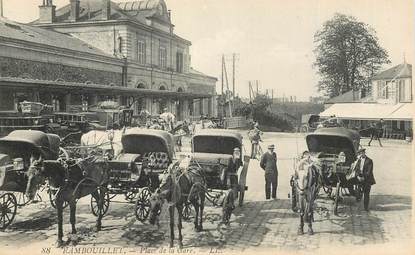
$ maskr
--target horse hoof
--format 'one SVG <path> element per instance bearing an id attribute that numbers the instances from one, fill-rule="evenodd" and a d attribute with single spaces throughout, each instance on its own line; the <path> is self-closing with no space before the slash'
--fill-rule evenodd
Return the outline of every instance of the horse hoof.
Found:
<path id="1" fill-rule="evenodd" d="M 173 248 L 173 242 L 170 243 L 170 248 Z"/>
<path id="2" fill-rule="evenodd" d="M 303 229 L 299 228 L 301 229 L 298 229 L 297 234 L 299 235 L 303 235 L 304 233 Z"/>
<path id="3" fill-rule="evenodd" d="M 310 235 L 313 235 L 314 233 L 313 229 L 311 228 L 309 228 L 307 232 L 309 236 Z"/>
<path id="4" fill-rule="evenodd" d="M 62 248 L 64 245 L 64 244 L 63 240 L 58 240 L 55 245 L 57 249 L 58 248 Z"/>
<path id="5" fill-rule="evenodd" d="M 179 249 L 183 249 L 183 245 L 180 241 L 179 245 Z"/>

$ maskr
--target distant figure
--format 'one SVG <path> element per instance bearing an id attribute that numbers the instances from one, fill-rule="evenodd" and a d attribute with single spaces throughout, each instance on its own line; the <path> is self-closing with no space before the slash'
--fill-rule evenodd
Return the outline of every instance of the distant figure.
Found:
<path id="1" fill-rule="evenodd" d="M 258 152 L 258 150 L 259 142 L 262 141 L 261 138 L 262 131 L 259 130 L 259 124 L 256 122 L 255 121 L 254 128 L 248 132 L 249 139 L 251 140 L 251 159 L 255 159 Z"/>
<path id="2" fill-rule="evenodd" d="M 380 147 L 383 147 L 380 139 L 383 134 L 383 119 L 380 119 L 375 125 L 371 127 L 371 138 L 368 144 L 369 147 L 373 139 L 378 140 Z"/>
<path id="3" fill-rule="evenodd" d="M 268 147 L 268 151 L 263 154 L 260 161 L 260 166 L 265 172 L 265 195 L 267 200 L 270 199 L 272 192 L 272 198 L 275 199 L 277 198 L 278 175 L 277 164 L 277 156 L 275 152 L 274 153 L 275 146 L 273 145 L 269 145 Z"/>

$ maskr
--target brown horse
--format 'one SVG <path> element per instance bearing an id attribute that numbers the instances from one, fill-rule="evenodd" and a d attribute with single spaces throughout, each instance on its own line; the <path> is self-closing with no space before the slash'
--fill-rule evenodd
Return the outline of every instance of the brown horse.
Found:
<path id="1" fill-rule="evenodd" d="M 183 171 L 180 171 L 179 162 L 174 162 L 169 168 L 162 178 L 162 181 L 158 190 L 154 193 L 150 199 L 150 213 L 149 220 L 151 224 L 155 224 L 160 213 L 164 199 L 169 203 L 170 233 L 170 247 L 173 247 L 174 233 L 174 210 L 177 209 L 178 213 L 179 248 L 183 247 L 181 230 L 182 226 L 183 210 L 185 203 L 189 201 L 194 207 L 196 214 L 194 224 L 196 231 L 202 231 L 203 229 L 202 223 L 204 206 L 205 200 L 206 182 L 201 168 L 194 166 L 190 166 Z"/>
<path id="2" fill-rule="evenodd" d="M 313 209 L 314 201 L 317 195 L 318 191 L 318 172 L 313 165 L 310 165 L 301 169 L 297 169 L 295 173 L 295 185 L 298 196 L 300 220 L 300 225 L 298 229 L 298 234 L 300 235 L 304 234 L 304 223 L 308 223 L 308 234 L 313 236 L 314 232 L 312 227 L 313 215 Z"/>
<path id="3" fill-rule="evenodd" d="M 57 243 L 58 247 L 63 246 L 63 210 L 64 202 L 68 202 L 70 207 L 70 222 L 72 226 L 72 234 L 76 234 L 76 229 L 75 225 L 76 219 L 76 204 L 78 199 L 91 194 L 97 202 L 98 211 L 97 215 L 96 228 L 98 232 L 101 228 L 101 220 L 104 214 L 104 203 L 106 191 L 105 184 L 108 180 L 107 171 L 107 162 L 103 161 L 97 161 L 95 157 L 91 157 L 81 160 L 53 160 L 44 160 L 41 167 L 30 167 L 27 173 L 28 179 L 26 190 L 26 194 L 31 200 L 36 193 L 37 188 L 47 179 L 51 186 L 58 189 L 56 196 L 56 206 L 58 218 L 58 238 Z"/>

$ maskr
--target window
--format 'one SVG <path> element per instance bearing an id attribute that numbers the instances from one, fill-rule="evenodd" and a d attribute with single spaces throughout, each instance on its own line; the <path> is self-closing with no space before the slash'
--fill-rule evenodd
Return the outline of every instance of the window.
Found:
<path id="1" fill-rule="evenodd" d="M 183 53 L 181 52 L 177 52 L 176 55 L 176 71 L 180 73 L 184 72 L 183 71 Z"/>
<path id="2" fill-rule="evenodd" d="M 382 83 L 381 81 L 377 81 L 377 96 L 378 98 L 382 98 L 382 92 L 383 88 Z"/>
<path id="3" fill-rule="evenodd" d="M 118 37 L 118 53 L 122 54 L 120 53 L 122 53 L 123 42 L 123 38 L 122 37 Z"/>
<path id="4" fill-rule="evenodd" d="M 387 99 L 389 98 L 389 87 L 387 84 L 384 90 L 384 98 Z"/>
<path id="5" fill-rule="evenodd" d="M 167 51 L 166 47 L 161 46 L 159 49 L 159 66 L 161 69 L 165 69 L 167 66 Z"/>
<path id="6" fill-rule="evenodd" d="M 405 101 L 406 97 L 405 99 L 405 80 L 400 80 L 399 83 L 399 100 L 400 102 Z"/>
<path id="7" fill-rule="evenodd" d="M 143 40 L 138 40 L 137 43 L 137 59 L 139 64 L 144 65 L 145 63 L 146 50 L 145 43 Z"/>

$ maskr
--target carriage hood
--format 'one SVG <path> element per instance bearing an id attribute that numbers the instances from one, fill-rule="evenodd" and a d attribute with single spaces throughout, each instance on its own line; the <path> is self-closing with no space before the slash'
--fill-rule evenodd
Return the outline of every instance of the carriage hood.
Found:
<path id="1" fill-rule="evenodd" d="M 356 158 L 357 150 L 359 149 L 360 139 L 360 134 L 356 131 L 340 127 L 335 127 L 333 128 L 319 128 L 313 133 L 307 135 L 306 138 L 308 149 L 311 153 L 318 153 L 318 152 L 330 154 L 338 154 L 343 151 L 346 155 L 346 162 L 354 161 Z"/>
<path id="2" fill-rule="evenodd" d="M 208 165 L 216 165 L 220 164 L 224 165 L 228 165 L 231 159 L 232 159 L 232 155 L 223 154 L 207 153 L 193 153 L 191 159 L 191 163 L 193 163 L 203 165 L 207 164 Z"/>
<path id="3" fill-rule="evenodd" d="M 24 155 L 26 156 L 31 154 L 34 151 L 42 155 L 44 159 L 54 159 L 58 156 L 60 140 L 59 136 L 51 134 L 47 134 L 41 131 L 31 130 L 17 130 L 13 131 L 8 135 L 6 137 L 0 138 L 0 153 L 7 154 L 12 154 L 12 157 Z"/>
<path id="4" fill-rule="evenodd" d="M 242 151 L 242 135 L 237 132 L 224 129 L 207 129 L 197 132 L 192 138 L 192 153 L 197 153 L 220 154 L 230 155 L 232 156 L 234 148 L 238 148 Z"/>
<path id="5" fill-rule="evenodd" d="M 166 131 L 160 130 L 146 129 L 134 128 L 126 131 L 126 133 L 122 136 L 121 141 L 123 148 L 123 153 L 139 154 L 143 155 L 144 153 L 153 152 L 164 152 L 168 154 L 171 161 L 175 157 L 174 150 L 174 139 L 172 135 Z"/>

